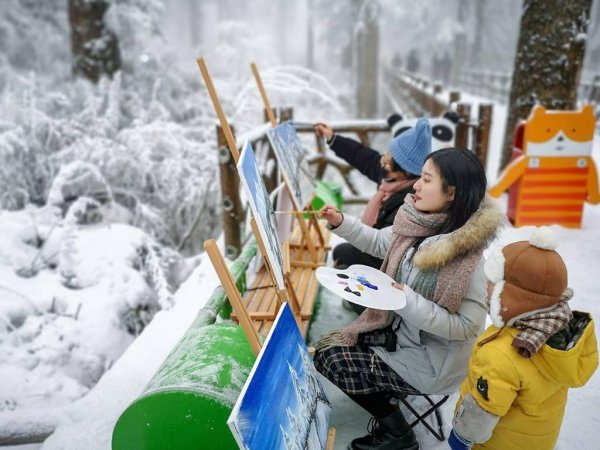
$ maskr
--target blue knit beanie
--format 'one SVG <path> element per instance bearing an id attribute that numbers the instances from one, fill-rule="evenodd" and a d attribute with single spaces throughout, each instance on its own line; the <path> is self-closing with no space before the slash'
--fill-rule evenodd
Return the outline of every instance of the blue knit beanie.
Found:
<path id="1" fill-rule="evenodd" d="M 431 128 L 428 120 L 423 117 L 418 120 L 414 128 L 405 131 L 393 139 L 389 145 L 389 150 L 395 162 L 405 171 L 414 175 L 420 175 L 426 158 L 431 150 Z"/>

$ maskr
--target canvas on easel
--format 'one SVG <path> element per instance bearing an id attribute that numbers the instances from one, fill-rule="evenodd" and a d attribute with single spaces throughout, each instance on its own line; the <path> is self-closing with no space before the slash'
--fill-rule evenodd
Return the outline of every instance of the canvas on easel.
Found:
<path id="1" fill-rule="evenodd" d="M 255 237 L 261 240 L 265 247 L 266 254 L 265 256 L 273 272 L 273 275 L 279 290 L 285 290 L 284 271 L 284 264 L 282 254 L 282 246 L 277 234 L 277 225 L 274 211 L 259 170 L 251 144 L 247 140 L 242 150 L 237 166 L 238 172 L 254 219 L 255 219 L 259 235 Z"/>
<path id="2" fill-rule="evenodd" d="M 267 135 L 278 161 L 281 173 L 289 189 L 295 210 L 300 210 L 304 208 L 309 201 L 314 188 L 306 176 L 302 168 L 305 153 L 297 134 L 295 128 L 291 122 L 286 122 L 267 131 Z"/>
<path id="3" fill-rule="evenodd" d="M 276 228 L 276 222 L 270 201 L 252 151 L 252 165 L 246 159 L 246 163 L 250 177 L 247 181 L 251 181 L 252 189 L 247 190 L 247 197 L 253 200 L 250 204 L 255 215 L 251 221 L 253 232 L 264 259 L 267 271 L 273 283 L 277 297 L 277 304 L 289 300 L 298 319 L 300 322 L 300 305 L 294 289 L 289 270 L 284 272 L 285 267 L 281 255 L 283 249 L 277 238 Z M 239 173 L 241 157 L 236 145 L 235 139 L 224 112 L 207 68 L 203 58 L 198 58 L 197 62 L 225 136 L 231 154 L 237 165 Z M 241 175 L 242 185 L 248 188 L 248 184 L 244 185 L 244 180 Z M 275 317 L 276 309 L 270 316 Z M 260 212 L 262 216 L 256 216 Z"/>
<path id="4" fill-rule="evenodd" d="M 277 127 L 273 112 L 256 65 L 252 62 L 251 67 L 268 116 L 274 130 L 270 130 L 267 134 L 274 150 L 286 185 L 298 212 L 296 216 L 304 239 L 304 244 L 311 255 L 313 266 L 318 266 L 317 246 L 313 243 L 310 233 L 310 227 L 313 227 L 320 247 L 325 248 L 325 240 L 314 214 L 308 214 L 309 226 L 305 223 L 300 211 L 305 209 L 310 212 L 314 212 L 311 205 L 315 189 L 308 186 L 309 180 L 306 171 L 301 167 L 304 151 L 292 124 L 283 124 Z M 303 176 L 299 173 L 303 171 Z M 312 196 L 309 195 L 312 190 Z"/>
<path id="5" fill-rule="evenodd" d="M 251 144 L 246 140 L 238 162 L 237 169 L 252 212 L 252 218 L 251 223 L 254 235 L 265 259 L 280 299 L 290 301 L 295 315 L 299 321 L 301 306 L 296 295 L 290 276 L 289 259 L 285 260 L 283 256 L 283 251 L 289 258 L 288 244 L 282 245 L 278 238 L 275 214 L 258 167 Z"/>
<path id="6" fill-rule="evenodd" d="M 293 449 L 323 450 L 327 448 L 328 427 L 332 406 L 326 395 L 304 341 L 289 306 L 286 302 L 280 309 L 274 323 L 227 422 L 237 442 L 240 449 L 264 450 Z"/>

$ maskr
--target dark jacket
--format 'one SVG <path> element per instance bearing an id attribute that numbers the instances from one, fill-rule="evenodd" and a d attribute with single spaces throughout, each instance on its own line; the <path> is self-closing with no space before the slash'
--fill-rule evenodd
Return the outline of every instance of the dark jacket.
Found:
<path id="1" fill-rule="evenodd" d="M 387 174 L 381 164 L 382 155 L 375 150 L 364 146 L 355 140 L 338 135 L 334 135 L 334 137 L 328 142 L 329 146 L 334 153 L 371 180 L 377 183 L 378 187 Z M 392 225 L 397 212 L 400 207 L 404 202 L 405 196 L 410 193 L 414 193 L 414 189 L 411 187 L 393 194 L 383 203 L 376 222 L 372 228 L 379 229 L 384 228 Z"/>

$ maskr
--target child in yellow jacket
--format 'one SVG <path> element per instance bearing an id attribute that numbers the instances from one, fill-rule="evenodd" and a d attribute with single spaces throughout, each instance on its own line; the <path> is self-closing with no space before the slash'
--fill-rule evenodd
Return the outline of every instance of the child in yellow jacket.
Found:
<path id="1" fill-rule="evenodd" d="M 493 323 L 478 340 L 472 352 L 466 379 L 463 383 L 448 443 L 452 449 L 523 449 L 554 450 L 562 422 L 569 388 L 582 386 L 588 381 L 598 365 L 598 353 L 593 321 L 589 314 L 570 310 L 567 301 L 574 293 L 567 286 L 567 270 L 561 256 L 555 251 L 556 239 L 550 228 L 542 227 L 534 232 L 530 240 L 513 243 L 495 251 L 485 263 L 490 303 L 490 316 Z"/>

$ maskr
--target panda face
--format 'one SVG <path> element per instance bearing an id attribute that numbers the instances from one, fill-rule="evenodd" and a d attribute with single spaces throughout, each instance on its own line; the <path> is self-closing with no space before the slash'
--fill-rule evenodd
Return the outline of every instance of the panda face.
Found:
<path id="1" fill-rule="evenodd" d="M 393 137 L 396 137 L 406 131 L 413 127 L 410 126 L 405 126 L 403 127 L 398 129 L 393 132 Z"/>
<path id="2" fill-rule="evenodd" d="M 450 145 L 453 144 L 454 138 L 454 127 L 450 128 L 445 124 L 439 124 L 432 127 L 432 138 L 437 141 L 444 142 Z"/>
<path id="3" fill-rule="evenodd" d="M 452 147 L 455 145 L 455 136 L 456 124 L 447 118 L 442 117 L 428 119 L 432 128 L 432 152 L 443 148 Z M 402 119 L 391 125 L 391 129 L 392 137 L 395 137 L 413 127 L 416 123 L 418 119 Z"/>

